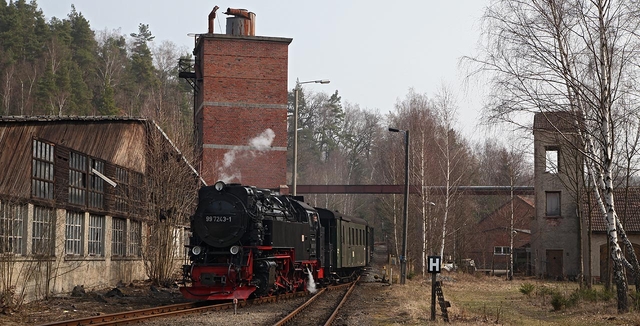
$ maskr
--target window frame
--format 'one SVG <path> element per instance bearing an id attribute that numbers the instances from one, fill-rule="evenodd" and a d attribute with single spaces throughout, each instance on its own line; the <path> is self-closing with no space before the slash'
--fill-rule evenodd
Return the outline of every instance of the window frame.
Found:
<path id="1" fill-rule="evenodd" d="M 34 206 L 32 219 L 31 252 L 34 255 L 53 256 L 55 248 L 55 235 L 56 213 L 55 209 L 41 206 Z"/>
<path id="2" fill-rule="evenodd" d="M 88 207 L 95 208 L 103 209 L 105 201 L 105 181 L 97 174 L 92 171 L 94 170 L 104 175 L 105 167 L 105 162 L 94 158 L 89 156 L 89 168 L 88 175 L 89 179 L 87 193 L 87 200 L 86 202 Z"/>
<path id="3" fill-rule="evenodd" d="M 48 200 L 54 200 L 54 191 L 55 175 L 54 171 L 55 163 L 55 148 L 54 144 L 37 139 L 33 139 L 32 143 L 31 190 L 31 196 L 34 198 L 38 198 Z"/>
<path id="4" fill-rule="evenodd" d="M 142 242 L 141 244 L 142 236 L 142 223 L 139 221 L 129 220 L 129 227 L 127 231 L 127 255 L 134 257 L 142 257 Z"/>
<path id="5" fill-rule="evenodd" d="M 554 218 L 561 217 L 562 213 L 561 196 L 561 192 L 559 191 L 546 191 L 545 194 L 545 216 Z M 552 211 L 550 209 L 550 195 L 557 195 L 557 209 Z"/>
<path id="6" fill-rule="evenodd" d="M 88 162 L 89 158 L 87 155 L 73 151 L 69 151 L 69 173 L 68 196 L 68 202 L 73 205 L 86 206 L 87 199 L 88 179 Z"/>
<path id="7" fill-rule="evenodd" d="M 494 246 L 494 249 L 493 254 L 496 255 L 501 256 L 510 255 L 511 253 L 510 247 L 508 246 Z"/>
<path id="8" fill-rule="evenodd" d="M 129 193 L 129 175 L 128 170 L 124 168 L 119 166 L 115 166 L 115 174 L 114 178 L 118 185 L 117 189 L 114 193 L 114 209 L 119 212 L 124 213 L 128 212 L 129 202 L 128 203 Z"/>
<path id="9" fill-rule="evenodd" d="M 551 174 L 558 174 L 560 170 L 560 152 L 558 146 L 546 146 L 545 149 L 545 168 L 544 172 Z M 550 157 L 551 153 L 555 153 L 554 157 Z"/>
<path id="10" fill-rule="evenodd" d="M 28 205 L 24 204 L 11 204 L 1 201 L 0 202 L 0 255 L 14 254 L 15 255 L 24 255 L 26 251 L 25 234 L 26 236 L 26 224 L 28 221 Z"/>
<path id="11" fill-rule="evenodd" d="M 88 255 L 95 257 L 103 257 L 105 254 L 104 249 L 104 245 L 105 223 L 106 219 L 105 216 L 93 214 L 89 214 L 88 237 Z"/>
<path id="12" fill-rule="evenodd" d="M 84 213 L 81 212 L 67 211 L 65 221 L 65 256 L 83 256 L 84 254 L 83 250 L 84 234 Z"/>
<path id="13" fill-rule="evenodd" d="M 125 257 L 127 253 L 126 238 L 127 234 L 126 232 L 127 226 L 126 219 L 118 218 L 114 217 L 112 220 L 112 235 L 111 240 L 112 250 L 111 255 L 114 257 Z"/>

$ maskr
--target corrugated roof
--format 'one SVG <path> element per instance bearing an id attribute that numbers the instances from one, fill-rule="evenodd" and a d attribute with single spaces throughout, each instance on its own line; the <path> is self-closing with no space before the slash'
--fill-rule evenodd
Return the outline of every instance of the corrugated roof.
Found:
<path id="1" fill-rule="evenodd" d="M 43 115 L 39 116 L 0 116 L 0 124 L 5 123 L 10 123 L 41 122 L 45 123 L 52 122 L 62 122 L 62 123 L 74 121 L 83 122 L 138 122 L 149 125 L 153 125 L 169 143 L 180 156 L 182 160 L 186 163 L 193 173 L 199 177 L 201 182 L 206 185 L 205 181 L 202 178 L 197 171 L 182 153 L 179 149 L 155 121 L 140 117 L 126 116 L 64 116 Z"/>
<path id="2" fill-rule="evenodd" d="M 628 188 L 628 193 L 626 193 L 625 189 L 618 189 L 614 190 L 614 204 L 618 215 L 626 232 L 640 232 L 640 187 Z M 591 210 L 589 210 L 589 204 L 585 198 L 582 204 L 582 211 L 585 217 L 590 211 L 592 219 L 587 219 L 587 224 L 591 220 L 593 232 L 606 232 L 606 223 L 604 218 L 597 207 L 597 203 L 593 194 L 592 193 L 590 202 L 591 204 Z M 627 199 L 625 202 L 625 194 Z"/>
<path id="3" fill-rule="evenodd" d="M 40 121 L 44 122 L 59 121 L 146 121 L 148 120 L 140 117 L 122 116 L 0 116 L 0 122 L 21 122 Z"/>

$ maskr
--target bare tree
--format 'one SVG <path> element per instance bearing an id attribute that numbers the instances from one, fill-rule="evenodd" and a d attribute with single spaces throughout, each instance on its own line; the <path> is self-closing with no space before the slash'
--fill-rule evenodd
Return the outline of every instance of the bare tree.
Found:
<path id="1" fill-rule="evenodd" d="M 634 1 L 576 0 L 495 0 L 486 11 L 484 17 L 487 24 L 484 56 L 469 61 L 479 64 L 480 71 L 490 72 L 493 86 L 492 101 L 487 105 L 489 119 L 515 122 L 518 114 L 534 112 L 572 112 L 570 120 L 566 122 L 579 132 L 579 141 L 576 147 L 583 154 L 590 177 L 594 182 L 601 215 L 606 222 L 614 267 L 619 312 L 628 311 L 627 286 L 623 268 L 624 257 L 618 244 L 619 234 L 623 233 L 613 201 L 614 140 L 617 136 L 615 118 L 620 117 L 621 101 L 637 103 L 638 95 L 637 82 L 639 57 L 637 36 L 640 31 L 639 19 L 634 8 Z"/>
<path id="2" fill-rule="evenodd" d="M 444 86 L 436 97 L 435 106 L 441 121 L 440 131 L 436 143 L 439 150 L 441 158 L 439 162 L 440 168 L 444 181 L 444 192 L 443 215 L 441 239 L 439 254 L 444 260 L 444 254 L 447 232 L 447 223 L 449 218 L 449 214 L 458 194 L 456 190 L 463 179 L 465 170 L 464 168 L 465 148 L 462 144 L 456 143 L 457 138 L 453 128 L 455 121 L 457 109 L 455 98 L 451 92 Z"/>
<path id="3" fill-rule="evenodd" d="M 177 261 L 181 258 L 182 252 L 176 245 L 180 242 L 183 230 L 188 224 L 189 217 L 195 204 L 200 179 L 193 168 L 194 155 L 193 147 L 189 133 L 170 123 L 170 120 L 161 120 L 156 124 L 152 122 L 149 126 L 149 143 L 147 156 L 150 162 L 147 175 L 147 197 L 146 215 L 151 217 L 150 227 L 151 231 L 144 247 L 143 252 L 145 267 L 150 278 L 157 284 L 166 285 L 172 283 L 176 274 Z M 161 130 L 160 124 L 166 128 Z"/>

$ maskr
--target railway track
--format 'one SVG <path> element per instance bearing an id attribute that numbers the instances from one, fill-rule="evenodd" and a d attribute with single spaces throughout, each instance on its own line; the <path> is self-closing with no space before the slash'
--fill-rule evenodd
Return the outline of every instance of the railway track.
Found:
<path id="1" fill-rule="evenodd" d="M 321 325 L 330 326 L 337 316 L 340 309 L 355 287 L 359 280 L 359 278 L 354 282 L 322 289 L 314 296 L 288 315 L 280 320 L 274 325 L 279 326 L 287 325 L 289 326 L 296 325 Z"/>
<path id="2" fill-rule="evenodd" d="M 63 321 L 41 324 L 41 326 L 50 326 L 105 325 L 120 325 L 132 323 L 139 323 L 153 318 L 166 317 L 173 317 L 181 315 L 193 314 L 211 311 L 217 311 L 244 307 L 248 305 L 279 301 L 297 297 L 305 296 L 306 292 L 300 292 L 296 293 L 292 293 L 271 297 L 260 298 L 244 301 L 239 301 L 236 305 L 232 302 L 217 304 L 213 304 L 206 302 L 198 302 L 170 305 L 111 314 L 102 315 Z"/>

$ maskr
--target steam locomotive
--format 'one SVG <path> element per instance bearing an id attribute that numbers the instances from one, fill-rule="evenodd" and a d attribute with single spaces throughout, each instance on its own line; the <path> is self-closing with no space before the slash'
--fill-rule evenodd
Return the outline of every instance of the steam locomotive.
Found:
<path id="1" fill-rule="evenodd" d="M 276 194 L 269 190 L 237 184 L 227 184 L 220 181 L 211 186 L 202 187 L 199 191 L 198 205 L 195 213 L 191 218 L 192 235 L 189 242 L 190 265 L 183 265 L 184 286 L 180 288 L 184 297 L 195 300 L 221 300 L 244 299 L 306 290 L 308 283 L 312 281 L 320 286 L 352 280 L 361 269 L 370 263 L 373 249 L 373 229 L 362 219 L 343 215 L 337 212 L 322 208 L 315 208 L 303 202 L 300 197 Z"/>

